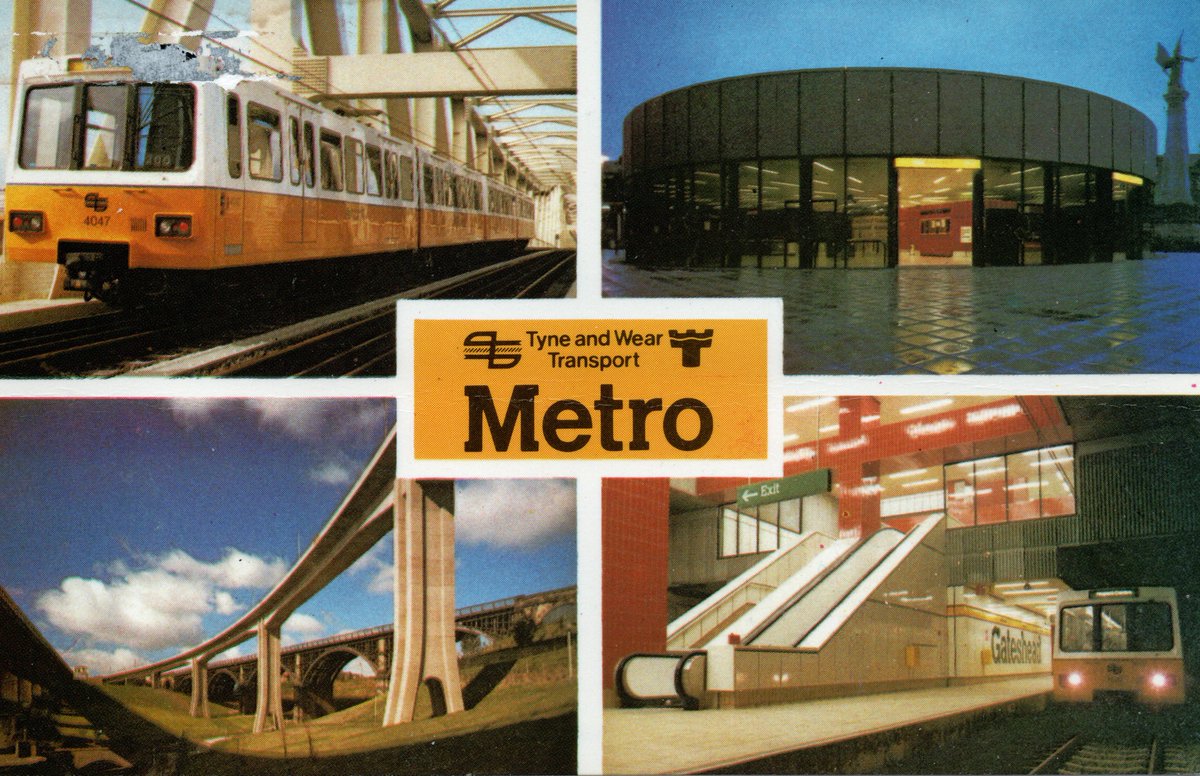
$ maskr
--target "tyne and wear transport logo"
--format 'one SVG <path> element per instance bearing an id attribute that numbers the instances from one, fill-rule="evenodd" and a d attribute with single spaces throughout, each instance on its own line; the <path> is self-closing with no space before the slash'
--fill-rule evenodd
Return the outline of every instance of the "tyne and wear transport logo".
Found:
<path id="1" fill-rule="evenodd" d="M 521 361 L 521 340 L 502 340 L 498 338 L 498 332 L 494 331 L 474 331 L 465 337 L 463 343 L 463 354 L 465 359 L 472 360 L 486 360 L 488 369 L 508 369 L 516 366 Z"/>

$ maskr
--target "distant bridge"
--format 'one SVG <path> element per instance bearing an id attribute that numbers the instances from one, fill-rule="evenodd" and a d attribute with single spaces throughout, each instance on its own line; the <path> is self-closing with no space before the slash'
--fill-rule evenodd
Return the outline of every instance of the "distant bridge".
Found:
<path id="1" fill-rule="evenodd" d="M 370 666 L 377 680 L 387 680 L 391 672 L 395 628 L 392 623 L 292 645 L 281 650 L 281 666 L 297 692 L 297 701 L 307 715 L 318 716 L 333 710 L 333 683 L 347 665 L 359 657 Z M 547 618 L 576 603 L 576 588 L 571 586 L 528 595 L 516 596 L 460 608 L 455 611 L 455 632 L 465 654 L 479 649 L 485 643 L 508 637 L 521 641 Z M 255 697 L 257 690 L 257 655 L 212 660 L 208 665 L 207 697 L 214 702 L 240 701 Z M 192 693 L 192 672 L 186 669 L 149 677 L 151 682 L 181 692 Z"/>

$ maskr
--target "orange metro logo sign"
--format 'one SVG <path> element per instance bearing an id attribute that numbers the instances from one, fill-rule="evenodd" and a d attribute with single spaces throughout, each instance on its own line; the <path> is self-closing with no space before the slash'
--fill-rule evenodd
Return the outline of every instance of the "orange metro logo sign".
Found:
<path id="1" fill-rule="evenodd" d="M 513 459 L 763 459 L 767 457 L 768 325 L 767 319 L 545 318 L 522 320 L 417 318 L 412 322 L 413 450 L 414 459 L 502 460 Z"/>

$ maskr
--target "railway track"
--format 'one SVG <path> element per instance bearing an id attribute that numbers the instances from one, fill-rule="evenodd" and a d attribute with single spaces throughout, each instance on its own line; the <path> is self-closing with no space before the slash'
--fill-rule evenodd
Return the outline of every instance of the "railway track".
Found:
<path id="1" fill-rule="evenodd" d="M 574 279 L 574 251 L 540 251 L 448 278 L 418 285 L 390 296 L 365 303 L 350 301 L 330 313 L 328 299 L 314 306 L 321 312 L 296 321 L 269 309 L 238 329 L 230 328 L 228 310 L 186 316 L 155 315 L 139 311 L 120 311 L 0 333 L 0 376 L 33 377 L 139 375 L 233 375 L 267 377 L 306 376 L 385 376 L 395 373 L 395 301 L 407 298 L 514 298 L 563 295 Z"/>
<path id="2" fill-rule="evenodd" d="M 1029 774 L 1194 774 L 1200 771 L 1200 744 L 1163 743 L 1158 737 L 1142 742 L 1115 742 L 1104 740 L 1092 734 L 1073 735 L 1031 770 Z"/>

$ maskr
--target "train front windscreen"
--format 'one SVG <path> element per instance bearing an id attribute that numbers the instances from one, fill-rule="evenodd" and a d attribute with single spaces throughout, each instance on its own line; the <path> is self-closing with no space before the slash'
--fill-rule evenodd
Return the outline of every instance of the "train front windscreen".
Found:
<path id="1" fill-rule="evenodd" d="M 1174 634 L 1171 608 L 1168 603 L 1159 601 L 1091 604 L 1065 607 L 1061 611 L 1060 634 L 1060 647 L 1063 652 L 1078 653 L 1101 652 L 1166 652 L 1174 649 Z"/>
<path id="2" fill-rule="evenodd" d="M 30 88 L 26 94 L 18 161 L 23 169 L 158 171 L 181 171 L 190 168 L 194 159 L 195 91 L 191 86 L 182 84 L 91 84 L 74 83 Z"/>

